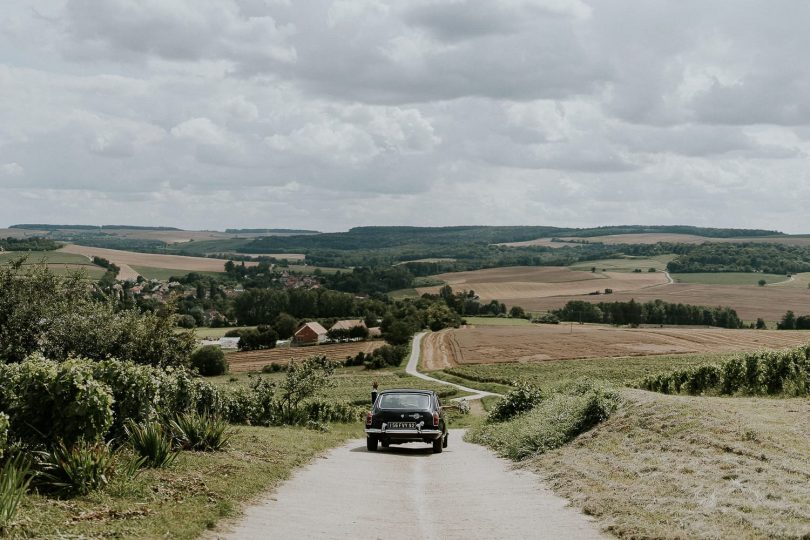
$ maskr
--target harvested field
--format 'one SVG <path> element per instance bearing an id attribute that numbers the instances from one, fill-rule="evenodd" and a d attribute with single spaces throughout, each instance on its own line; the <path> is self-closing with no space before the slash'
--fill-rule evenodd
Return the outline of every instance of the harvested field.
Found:
<path id="1" fill-rule="evenodd" d="M 260 371 L 265 365 L 273 363 L 286 363 L 292 360 L 302 360 L 315 355 L 324 355 L 333 360 L 345 360 L 347 356 L 354 356 L 361 352 L 370 353 L 386 343 L 381 340 L 356 342 L 303 347 L 295 347 L 243 352 L 228 353 L 227 358 L 230 364 L 230 371 L 239 372 Z"/>
<path id="2" fill-rule="evenodd" d="M 596 303 L 603 301 L 628 301 L 634 298 L 638 303 L 659 299 L 669 302 L 713 306 L 729 306 L 735 309 L 740 317 L 746 321 L 755 321 L 759 316 L 768 321 L 779 321 L 787 310 L 792 310 L 798 314 L 810 314 L 810 290 L 807 286 L 791 287 L 784 285 L 775 285 L 763 287 L 748 286 L 679 284 L 671 284 L 633 291 L 620 291 L 610 296 L 566 295 L 555 297 L 539 297 L 520 299 L 507 299 L 506 305 L 519 305 L 525 309 L 533 311 L 545 311 L 562 307 L 568 300 L 583 300 Z"/>
<path id="3" fill-rule="evenodd" d="M 568 246 L 570 247 L 574 247 L 582 245 L 581 243 L 558 241 L 553 241 L 552 238 L 541 238 L 533 240 L 516 242 L 502 243 L 496 245 L 511 247 L 530 247 L 537 246 L 553 248 L 559 248 Z"/>
<path id="4" fill-rule="evenodd" d="M 612 245 L 621 244 L 655 244 L 660 242 L 692 244 L 715 243 L 741 243 L 745 242 L 766 243 L 774 243 L 786 245 L 806 246 L 810 245 L 810 236 L 805 235 L 795 236 L 755 237 L 719 238 L 704 237 L 696 235 L 672 233 L 640 233 L 636 234 L 624 234 L 577 238 L 573 237 L 561 237 L 560 240 L 583 241 Z M 499 244 L 512 247 L 534 246 L 561 247 L 567 245 L 578 245 L 561 242 L 551 242 L 551 238 L 541 238 L 536 240 Z"/>
<path id="5" fill-rule="evenodd" d="M 423 360 L 425 369 L 433 370 L 468 364 L 488 364 L 506 362 L 537 362 L 562 359 L 708 353 L 726 353 L 756 350 L 764 348 L 781 348 L 807 344 L 810 340 L 810 331 L 731 330 L 715 328 L 620 328 L 598 325 L 555 325 L 509 326 L 489 326 L 469 327 L 430 334 L 423 340 Z"/>
<path id="6" fill-rule="evenodd" d="M 225 260 L 200 257 L 152 254 L 82 246 L 69 244 L 57 251 L 60 252 L 78 254 L 88 257 L 96 256 L 105 258 L 123 268 L 118 279 L 130 279 L 133 274 L 136 278 L 138 273 L 130 268 L 131 274 L 123 271 L 124 266 L 131 265 L 176 270 L 215 272 L 224 272 Z M 254 262 L 245 262 L 246 267 L 258 264 Z"/>
<path id="7" fill-rule="evenodd" d="M 447 283 L 457 290 L 473 290 L 485 302 L 495 299 L 511 304 L 524 306 L 526 300 L 564 295 L 584 295 L 597 291 L 602 292 L 609 288 L 615 291 L 636 291 L 668 282 L 664 273 L 590 272 L 575 271 L 565 267 L 507 267 L 465 272 L 445 273 L 434 277 Z M 416 288 L 419 294 L 430 293 L 437 294 L 439 286 Z"/>

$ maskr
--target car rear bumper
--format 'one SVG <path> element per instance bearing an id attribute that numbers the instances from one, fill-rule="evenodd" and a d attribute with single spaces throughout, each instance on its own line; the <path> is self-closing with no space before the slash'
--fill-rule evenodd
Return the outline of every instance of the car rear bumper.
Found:
<path id="1" fill-rule="evenodd" d="M 443 432 L 439 429 L 402 429 L 368 428 L 364 430 L 368 436 L 376 436 L 380 438 L 400 439 L 415 440 L 434 440 L 443 436 Z"/>

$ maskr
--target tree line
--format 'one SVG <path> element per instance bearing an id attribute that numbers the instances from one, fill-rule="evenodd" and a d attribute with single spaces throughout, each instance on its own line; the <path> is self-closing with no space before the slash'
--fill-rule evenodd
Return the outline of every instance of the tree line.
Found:
<path id="1" fill-rule="evenodd" d="M 563 308 L 551 311 L 562 321 L 624 325 L 657 324 L 662 325 L 702 325 L 729 328 L 741 328 L 743 324 L 735 310 L 729 307 L 713 307 L 667 302 L 659 300 L 642 303 L 632 300 L 628 302 L 608 302 L 592 303 L 579 300 L 569 301 Z"/>

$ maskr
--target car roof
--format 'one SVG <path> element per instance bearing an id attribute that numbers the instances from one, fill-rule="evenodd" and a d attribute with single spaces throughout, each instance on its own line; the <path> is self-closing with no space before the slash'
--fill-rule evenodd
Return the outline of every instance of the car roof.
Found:
<path id="1" fill-rule="evenodd" d="M 431 390 L 426 390 L 410 388 L 406 388 L 402 389 L 389 389 L 381 391 L 380 394 L 393 393 L 408 393 L 429 394 L 435 394 L 435 392 Z"/>

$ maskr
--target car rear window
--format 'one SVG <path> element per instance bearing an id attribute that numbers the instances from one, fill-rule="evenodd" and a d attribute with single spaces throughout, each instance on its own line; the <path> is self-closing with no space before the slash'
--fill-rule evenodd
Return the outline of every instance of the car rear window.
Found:
<path id="1" fill-rule="evenodd" d="M 380 395 L 379 404 L 380 409 L 415 409 L 422 410 L 430 408 L 430 398 L 427 394 L 404 393 L 400 394 L 393 393 Z"/>

